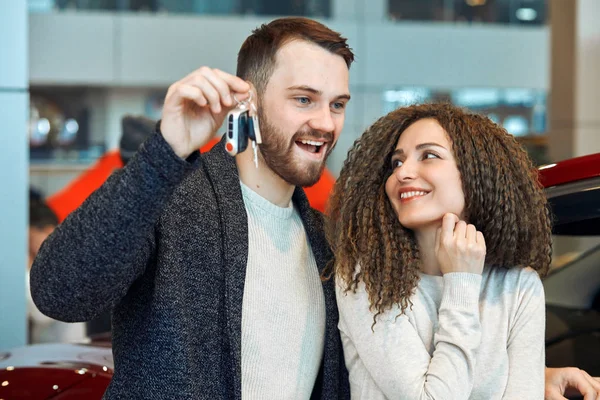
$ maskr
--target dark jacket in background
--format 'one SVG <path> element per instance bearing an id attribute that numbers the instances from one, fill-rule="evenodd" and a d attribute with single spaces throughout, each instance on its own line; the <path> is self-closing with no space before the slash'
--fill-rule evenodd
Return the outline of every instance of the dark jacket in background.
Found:
<path id="1" fill-rule="evenodd" d="M 76 211 L 69 216 L 44 243 L 31 271 L 31 289 L 34 301 L 41 311 L 54 318 L 69 322 L 90 320 L 113 307 L 113 345 L 115 375 L 105 395 L 105 399 L 241 399 L 241 335 L 242 305 L 248 250 L 247 216 L 242 197 L 238 172 L 233 158 L 226 154 L 222 142 L 207 154 L 194 153 L 186 162 L 176 156 L 159 133 L 149 139 L 126 167 L 117 172 Z M 326 332 L 324 357 L 312 398 L 331 399 L 349 399 L 349 387 L 337 325 L 338 319 L 333 280 L 323 283 L 326 311 Z M 297 187 L 293 200 L 302 218 L 318 266 L 321 271 L 331 256 L 322 231 L 322 216 L 310 207 L 303 191 Z"/>

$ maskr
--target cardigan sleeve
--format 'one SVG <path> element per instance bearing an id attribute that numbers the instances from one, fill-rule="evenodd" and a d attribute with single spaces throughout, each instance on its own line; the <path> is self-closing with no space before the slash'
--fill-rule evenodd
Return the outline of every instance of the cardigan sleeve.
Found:
<path id="1" fill-rule="evenodd" d="M 518 297 L 508 336 L 507 350 L 509 362 L 509 372 L 506 390 L 502 398 L 507 400 L 518 399 L 544 399 L 545 371 L 545 299 L 543 287 L 541 280 L 536 272 L 529 268 L 520 270 L 516 293 Z"/>
<path id="2" fill-rule="evenodd" d="M 117 171 L 76 210 L 67 217 L 44 242 L 33 264 L 31 272 L 31 291 L 32 297 L 39 310 L 50 317 L 67 322 L 78 322 L 92 319 L 120 300 L 127 292 L 132 283 L 142 275 L 153 256 L 155 246 L 154 227 L 174 190 L 188 172 L 199 165 L 198 153 L 194 153 L 187 161 L 181 159 L 175 154 L 158 131 L 144 143 L 136 155 L 125 167 Z"/>
<path id="3" fill-rule="evenodd" d="M 369 380 L 376 385 L 375 391 L 383 393 L 387 399 L 467 399 L 472 391 L 476 357 L 481 338 L 481 328 L 478 303 L 482 275 L 462 273 L 444 274 L 444 287 L 439 313 L 439 325 L 434 334 L 435 350 L 431 356 L 406 314 L 399 315 L 398 308 L 386 312 L 373 327 L 373 314 L 369 309 L 369 301 L 364 284 L 360 284 L 356 293 L 346 292 L 337 284 L 338 305 L 340 313 L 340 331 L 351 340 L 352 349 L 345 348 L 346 364 L 349 370 L 351 385 L 361 384 L 353 379 L 353 368 L 365 368 L 370 376 Z M 353 393 L 366 393 L 362 388 L 351 388 Z M 350 353 L 356 353 L 357 357 L 351 358 Z"/>

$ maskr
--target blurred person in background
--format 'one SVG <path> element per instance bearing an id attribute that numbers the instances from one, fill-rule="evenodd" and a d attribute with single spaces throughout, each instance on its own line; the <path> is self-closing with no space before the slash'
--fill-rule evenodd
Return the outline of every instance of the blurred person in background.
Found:
<path id="1" fill-rule="evenodd" d="M 30 283 L 30 272 L 31 266 L 44 240 L 51 234 L 58 224 L 58 219 L 54 213 L 44 201 L 42 196 L 34 190 L 30 190 L 29 208 L 28 249 L 28 264 L 26 277 L 27 291 L 27 311 L 29 330 L 29 342 L 33 344 L 42 343 L 56 343 L 81 342 L 86 340 L 86 329 L 84 323 L 66 323 L 49 317 L 41 313 L 33 302 L 29 289 Z"/>

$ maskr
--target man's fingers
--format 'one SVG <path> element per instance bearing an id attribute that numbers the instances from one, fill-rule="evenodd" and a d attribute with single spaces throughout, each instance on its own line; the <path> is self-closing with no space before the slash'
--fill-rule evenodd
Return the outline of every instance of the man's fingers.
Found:
<path id="1" fill-rule="evenodd" d="M 582 372 L 588 380 L 588 381 L 591 385 L 596 391 L 600 391 L 600 377 L 593 377 L 588 373 L 584 370 L 582 370 Z"/>
<path id="2" fill-rule="evenodd" d="M 250 86 L 247 82 L 238 77 L 216 69 L 212 69 L 208 67 L 202 67 L 185 76 L 186 77 L 179 81 L 179 85 L 190 85 L 198 87 L 206 101 L 206 104 L 210 105 L 211 111 L 216 114 L 222 112 L 222 105 L 226 108 L 234 106 L 236 102 L 233 97 L 234 93 L 238 101 L 248 99 Z"/>
<path id="3" fill-rule="evenodd" d="M 234 102 L 232 98 L 230 88 L 225 80 L 218 76 L 214 70 L 208 69 L 210 70 L 205 71 L 204 75 L 207 80 L 217 91 L 219 95 L 221 103 L 226 107 L 230 107 Z"/>
<path id="4" fill-rule="evenodd" d="M 247 82 L 240 78 L 217 69 L 214 70 L 214 72 L 218 77 L 225 81 L 232 91 L 242 94 L 246 93 L 250 90 L 250 86 Z M 243 100 L 243 96 L 236 96 L 239 100 Z"/>
<path id="5" fill-rule="evenodd" d="M 204 77 L 198 77 L 189 83 L 199 88 L 202 92 L 203 96 L 207 99 L 212 112 L 215 114 L 221 113 L 221 98 L 219 93 L 215 87 L 211 84 L 207 78 L 203 76 Z"/>
<path id="6" fill-rule="evenodd" d="M 185 99 L 195 102 L 198 106 L 203 107 L 207 105 L 208 103 L 207 99 L 203 96 L 202 91 L 197 87 L 192 85 L 186 84 L 181 84 L 176 90 L 178 96 Z"/>
<path id="7" fill-rule="evenodd" d="M 546 392 L 545 395 L 544 400 L 568 400 L 567 398 L 562 395 L 558 392 L 554 391 L 555 392 Z"/>
<path id="8" fill-rule="evenodd" d="M 588 395 L 591 400 L 600 399 L 600 378 L 595 378 L 588 374 L 586 371 L 582 370 L 582 372 L 586 378 L 590 386 L 589 390 Z M 587 400 L 585 396 L 584 395 L 584 400 Z"/>
<path id="9" fill-rule="evenodd" d="M 551 394 L 546 394 L 544 400 L 570 400 L 558 393 L 553 393 Z"/>
<path id="10" fill-rule="evenodd" d="M 571 373 L 566 378 L 567 391 L 565 391 L 565 395 L 570 396 L 583 396 L 584 400 L 597 400 L 599 395 L 598 381 L 593 378 L 586 372 L 577 368 L 570 368 L 566 370 Z"/>
<path id="11" fill-rule="evenodd" d="M 598 393 L 594 390 L 592 389 L 586 393 L 581 393 L 584 395 L 583 398 L 585 400 L 597 400 L 598 398 Z"/>

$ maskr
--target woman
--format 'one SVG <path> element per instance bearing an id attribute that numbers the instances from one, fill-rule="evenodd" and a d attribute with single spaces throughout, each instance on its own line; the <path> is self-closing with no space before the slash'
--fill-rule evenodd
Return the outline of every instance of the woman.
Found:
<path id="1" fill-rule="evenodd" d="M 367 130 L 350 151 L 331 199 L 327 234 L 335 253 L 335 273 L 342 339 L 353 399 L 544 399 L 544 333 L 545 315 L 544 296 L 540 276 L 547 272 L 551 255 L 551 226 L 546 201 L 535 171 L 525 152 L 511 135 L 485 117 L 445 104 L 429 104 L 398 109 L 380 119 Z"/>

